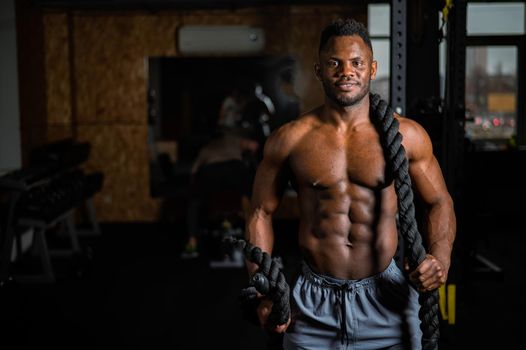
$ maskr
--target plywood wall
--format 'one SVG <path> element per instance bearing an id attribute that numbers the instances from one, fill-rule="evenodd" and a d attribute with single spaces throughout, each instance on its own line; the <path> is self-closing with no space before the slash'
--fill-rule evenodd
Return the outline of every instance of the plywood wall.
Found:
<path id="1" fill-rule="evenodd" d="M 158 218 L 161 205 L 158 199 L 151 198 L 149 192 L 149 167 L 147 143 L 147 58 L 153 56 L 177 56 L 176 29 L 181 24 L 242 24 L 258 26 L 265 30 L 267 54 L 292 55 L 299 62 L 299 74 L 295 83 L 295 91 L 301 99 L 303 111 L 322 103 L 322 91 L 313 74 L 320 31 L 325 24 L 337 17 L 349 15 L 363 21 L 366 13 L 365 9 L 339 5 L 313 6 L 298 6 L 282 5 L 233 10 L 165 11 L 150 12 L 132 11 L 66 11 L 56 10 L 42 11 L 43 83 L 45 105 L 42 109 L 45 127 L 38 136 L 48 142 L 68 137 L 92 143 L 92 153 L 85 167 L 89 171 L 102 171 L 105 176 L 104 187 L 94 200 L 99 220 L 109 222 L 138 221 L 153 221 Z M 36 129 L 29 127 L 23 138 L 35 137 Z"/>

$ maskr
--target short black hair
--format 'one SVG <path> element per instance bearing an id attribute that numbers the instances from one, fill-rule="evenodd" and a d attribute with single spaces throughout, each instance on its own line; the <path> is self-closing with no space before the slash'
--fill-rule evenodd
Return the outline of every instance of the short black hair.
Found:
<path id="1" fill-rule="evenodd" d="M 334 36 L 349 36 L 356 35 L 360 36 L 368 47 L 370 48 L 371 52 L 373 51 L 371 41 L 367 29 L 364 24 L 355 20 L 351 18 L 347 18 L 345 19 L 339 18 L 328 25 L 322 30 L 320 38 L 319 49 L 320 53 L 325 47 L 330 38 Z"/>

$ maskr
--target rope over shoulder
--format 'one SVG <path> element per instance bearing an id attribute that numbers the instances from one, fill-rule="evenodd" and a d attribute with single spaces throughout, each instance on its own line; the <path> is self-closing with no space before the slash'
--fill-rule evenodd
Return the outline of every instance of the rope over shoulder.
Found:
<path id="1" fill-rule="evenodd" d="M 415 217 L 415 208 L 408 163 L 402 141 L 402 136 L 399 132 L 399 121 L 395 119 L 391 108 L 379 95 L 370 93 L 371 120 L 377 129 L 384 152 L 389 174 L 393 175 L 399 210 L 400 230 L 406 244 L 405 250 L 408 254 L 409 265 L 413 270 L 425 259 L 426 253 L 417 225 Z M 248 300 L 253 300 L 258 292 L 266 295 L 273 301 L 274 305 L 269 318 L 270 323 L 277 325 L 286 323 L 290 316 L 289 287 L 281 270 L 282 266 L 278 259 L 273 259 L 259 248 L 244 240 L 227 237 L 227 243 L 241 249 L 248 260 L 258 265 L 259 269 L 252 279 L 249 287 L 242 291 L 243 296 Z M 419 317 L 421 321 L 420 327 L 423 333 L 422 342 L 422 350 L 437 350 L 439 334 L 438 307 L 438 293 L 436 291 L 427 293 L 421 293 L 419 297 L 420 308 Z"/>
<path id="2" fill-rule="evenodd" d="M 268 253 L 264 252 L 258 247 L 253 245 L 247 241 L 230 236 L 225 238 L 225 242 L 234 248 L 238 248 L 242 250 L 246 259 L 259 266 L 258 270 L 250 280 L 249 287 L 242 290 L 241 295 L 243 301 L 250 302 L 257 298 L 257 292 L 267 296 L 274 303 L 270 314 L 268 320 L 270 324 L 275 326 L 285 324 L 290 317 L 290 288 L 282 271 L 283 266 L 280 260 L 276 258 L 272 258 Z"/>
<path id="3" fill-rule="evenodd" d="M 426 258 L 426 252 L 417 226 L 411 181 L 409 174 L 408 160 L 405 155 L 405 150 L 402 144 L 402 136 L 399 132 L 399 121 L 395 119 L 391 107 L 377 94 L 370 94 L 371 119 L 380 136 L 380 141 L 384 150 L 388 170 L 394 177 L 395 189 L 398 200 L 400 227 L 402 236 L 407 244 L 405 248 L 408 253 L 408 261 L 411 269 L 415 268 Z M 438 311 L 438 295 L 437 291 L 426 293 L 420 293 L 419 302 L 421 306 L 419 316 L 421 322 L 420 327 L 423 333 L 422 342 L 423 350 L 438 349 L 439 328 Z"/>

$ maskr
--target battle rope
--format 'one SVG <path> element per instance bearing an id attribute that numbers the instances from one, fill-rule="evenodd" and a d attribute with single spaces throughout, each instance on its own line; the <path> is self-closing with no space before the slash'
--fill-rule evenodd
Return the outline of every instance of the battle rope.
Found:
<path id="1" fill-rule="evenodd" d="M 372 123 L 376 126 L 385 155 L 388 169 L 394 176 L 395 189 L 398 200 L 398 214 L 401 234 L 406 244 L 405 249 L 408 255 L 408 262 L 411 269 L 415 269 L 425 258 L 426 253 L 416 222 L 414 201 L 410 177 L 408 171 L 408 162 L 402 142 L 402 136 L 399 132 L 399 122 L 395 119 L 391 107 L 377 94 L 370 94 L 371 116 Z M 230 245 L 243 250 L 246 258 L 259 266 L 259 270 L 252 278 L 249 287 L 242 290 L 241 297 L 243 302 L 247 303 L 255 300 L 258 292 L 269 297 L 274 303 L 269 319 L 270 324 L 278 325 L 286 323 L 290 315 L 289 287 L 282 272 L 281 262 L 277 259 L 273 259 L 265 252 L 246 241 L 229 236 L 226 240 Z M 420 327 L 423 333 L 422 342 L 423 350 L 438 350 L 439 327 L 438 314 L 438 294 L 436 290 L 432 292 L 420 293 L 419 298 L 420 307 L 419 316 L 421 322 Z"/>
<path id="2" fill-rule="evenodd" d="M 261 249 L 242 239 L 237 239 L 232 236 L 225 237 L 225 242 L 230 245 L 231 249 L 239 249 L 243 251 L 246 259 L 260 267 L 250 280 L 249 287 L 242 290 L 240 296 L 243 306 L 248 307 L 247 305 L 251 304 L 255 306 L 259 303 L 258 296 L 258 292 L 266 296 L 274 303 L 268 319 L 269 324 L 273 326 L 281 325 L 286 323 L 290 317 L 289 286 L 282 271 L 283 267 L 281 260 L 277 257 L 273 258 L 267 253 L 262 251 Z"/>
<path id="3" fill-rule="evenodd" d="M 400 222 L 401 234 L 406 243 L 405 250 L 408 255 L 408 262 L 411 270 L 415 269 L 426 257 L 426 252 L 417 226 L 411 181 L 408 171 L 408 161 L 405 155 L 405 150 L 402 144 L 402 136 L 399 132 L 399 121 L 395 119 L 391 107 L 377 94 L 370 94 L 371 118 L 378 131 L 389 169 L 394 176 L 395 188 L 398 200 L 398 214 Z M 438 311 L 438 291 L 419 293 L 419 302 L 421 306 L 419 313 L 419 317 L 421 321 L 420 327 L 423 333 L 422 342 L 422 350 L 438 349 L 439 328 Z"/>

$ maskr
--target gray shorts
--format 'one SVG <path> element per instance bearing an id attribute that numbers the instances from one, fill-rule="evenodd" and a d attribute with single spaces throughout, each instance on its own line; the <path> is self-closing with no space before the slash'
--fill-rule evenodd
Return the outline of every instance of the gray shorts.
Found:
<path id="1" fill-rule="evenodd" d="M 408 282 L 393 259 L 389 266 L 382 272 L 374 276 L 358 280 L 344 280 L 316 274 L 304 262 L 302 271 L 294 286 L 291 299 L 292 322 L 283 338 L 283 346 L 285 350 L 298 349 L 352 349 L 361 350 L 384 349 L 402 349 L 421 350 L 421 332 L 420 328 L 418 293 Z"/>

